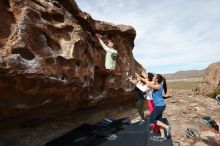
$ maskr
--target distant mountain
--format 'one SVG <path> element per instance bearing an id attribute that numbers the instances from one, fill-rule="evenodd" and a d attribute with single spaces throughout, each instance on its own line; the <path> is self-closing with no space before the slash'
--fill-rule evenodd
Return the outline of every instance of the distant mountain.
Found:
<path id="1" fill-rule="evenodd" d="M 180 79 L 195 78 L 202 78 L 205 72 L 205 69 L 201 70 L 193 70 L 183 71 L 179 71 L 175 73 L 166 74 L 162 75 L 168 80 L 176 79 Z"/>

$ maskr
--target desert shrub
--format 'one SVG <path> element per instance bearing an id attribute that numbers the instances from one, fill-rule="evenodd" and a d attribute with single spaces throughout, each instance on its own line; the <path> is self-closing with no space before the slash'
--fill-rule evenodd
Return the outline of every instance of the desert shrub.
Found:
<path id="1" fill-rule="evenodd" d="M 217 88 L 212 92 L 206 95 L 209 97 L 214 98 L 218 95 L 220 94 L 220 87 Z"/>

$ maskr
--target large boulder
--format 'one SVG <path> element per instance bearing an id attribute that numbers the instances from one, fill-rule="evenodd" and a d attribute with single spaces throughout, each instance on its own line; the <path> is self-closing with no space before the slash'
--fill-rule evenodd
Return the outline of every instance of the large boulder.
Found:
<path id="1" fill-rule="evenodd" d="M 0 4 L 0 50 L 0 122 L 0 128 L 14 126 L 32 122 L 36 122 L 48 119 L 55 119 L 61 115 L 64 115 L 76 110 L 101 104 L 108 104 L 113 105 L 131 101 L 133 93 L 132 91 L 133 87 L 127 80 L 127 75 L 141 70 L 141 66 L 134 58 L 132 52 L 136 33 L 133 27 L 124 25 L 116 25 L 109 23 L 95 20 L 88 14 L 80 10 L 74 0 L 3 0 Z M 109 71 L 105 69 L 105 52 L 100 45 L 97 38 L 95 37 L 95 33 L 101 34 L 105 43 L 109 39 L 114 43 L 114 47 L 118 52 L 117 66 L 115 70 Z"/>
<path id="2" fill-rule="evenodd" d="M 205 73 L 203 77 L 203 82 L 198 89 L 199 89 L 198 91 L 202 94 L 207 94 L 212 93 L 215 89 L 220 88 L 220 62 L 215 62 L 217 63 L 213 63 L 208 66 L 208 67 L 205 71 Z"/>

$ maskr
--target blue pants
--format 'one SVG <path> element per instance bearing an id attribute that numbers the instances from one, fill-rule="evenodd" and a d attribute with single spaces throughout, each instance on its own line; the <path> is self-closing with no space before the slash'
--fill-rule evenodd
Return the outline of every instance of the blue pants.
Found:
<path id="1" fill-rule="evenodd" d="M 166 107 L 167 106 L 155 106 L 152 113 L 151 112 L 150 118 L 150 122 L 156 124 L 158 120 L 161 120 L 162 118 L 162 114 Z"/>

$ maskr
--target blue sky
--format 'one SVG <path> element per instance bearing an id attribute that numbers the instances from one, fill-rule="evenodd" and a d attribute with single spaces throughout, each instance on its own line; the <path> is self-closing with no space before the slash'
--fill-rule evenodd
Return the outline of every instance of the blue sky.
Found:
<path id="1" fill-rule="evenodd" d="M 202 69 L 206 68 L 212 62 L 220 61 L 220 0 L 75 0 L 81 9 L 81 10 L 89 13 L 95 19 L 103 21 L 111 22 L 115 24 L 124 24 L 133 26 L 137 33 L 135 41 L 135 47 L 133 51 L 135 59 L 145 67 L 149 71 L 159 73 L 169 73 L 181 70 Z"/>

